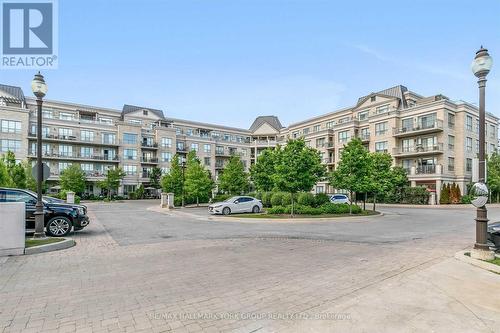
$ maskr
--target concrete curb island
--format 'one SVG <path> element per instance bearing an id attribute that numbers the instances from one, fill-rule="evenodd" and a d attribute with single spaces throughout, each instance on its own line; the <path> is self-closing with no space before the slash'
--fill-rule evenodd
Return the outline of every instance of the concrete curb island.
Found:
<path id="1" fill-rule="evenodd" d="M 24 255 L 43 253 L 65 249 L 72 247 L 76 245 L 76 242 L 72 239 L 66 239 L 64 240 L 59 242 L 47 244 L 25 248 Z"/>
<path id="2" fill-rule="evenodd" d="M 455 254 L 455 258 L 459 260 L 470 264 L 488 271 L 500 274 L 500 266 L 498 265 L 489 263 L 485 261 L 472 258 L 470 256 L 466 255 L 466 253 L 470 253 L 471 250 L 462 250 L 464 251 L 460 251 Z"/>

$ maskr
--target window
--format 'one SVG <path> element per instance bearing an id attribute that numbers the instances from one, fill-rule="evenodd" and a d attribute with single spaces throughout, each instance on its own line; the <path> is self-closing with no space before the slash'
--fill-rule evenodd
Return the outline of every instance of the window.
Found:
<path id="1" fill-rule="evenodd" d="M 92 157 L 93 149 L 90 147 L 81 147 L 81 157 L 87 158 L 91 158 Z"/>
<path id="2" fill-rule="evenodd" d="M 89 130 L 81 130 L 80 135 L 80 139 L 83 141 L 94 141 L 94 132 Z"/>
<path id="3" fill-rule="evenodd" d="M 182 129 L 178 127 L 175 127 L 176 135 L 181 135 L 182 133 Z"/>
<path id="4" fill-rule="evenodd" d="M 69 145 L 59 145 L 59 156 L 68 157 L 74 156 L 73 155 L 73 151 L 72 149 L 73 147 Z"/>
<path id="5" fill-rule="evenodd" d="M 455 115 L 451 113 L 448 113 L 448 126 L 451 130 L 452 129 L 455 127 Z"/>
<path id="6" fill-rule="evenodd" d="M 21 123 L 20 121 L 8 120 L 1 120 L 1 132 L 6 133 L 20 133 L 21 131 Z"/>
<path id="7" fill-rule="evenodd" d="M 135 149 L 124 149 L 124 159 L 127 160 L 136 160 L 137 158 L 137 150 Z"/>
<path id="8" fill-rule="evenodd" d="M 70 165 L 71 167 L 71 163 L 65 162 L 59 162 L 58 165 L 59 171 L 60 173 L 67 169 Z"/>
<path id="9" fill-rule="evenodd" d="M 62 120 L 72 120 L 74 119 L 74 115 L 71 113 L 60 112 L 59 115 L 59 119 Z"/>
<path id="10" fill-rule="evenodd" d="M 211 145 L 209 144 L 204 144 L 204 153 L 210 153 L 211 151 Z"/>
<path id="11" fill-rule="evenodd" d="M 31 144 L 31 148 L 30 152 L 32 155 L 36 155 L 37 153 L 37 146 L 36 142 L 32 142 Z M 42 144 L 42 155 L 48 155 L 49 149 L 49 144 Z"/>
<path id="12" fill-rule="evenodd" d="M 292 137 L 295 139 L 298 137 L 299 133 L 300 132 L 296 131 L 292 133 Z"/>
<path id="13" fill-rule="evenodd" d="M 102 133 L 101 135 L 102 139 L 102 143 L 105 144 L 115 144 L 116 140 L 116 135 L 113 133 Z"/>
<path id="14" fill-rule="evenodd" d="M 467 115 L 466 118 L 466 128 L 468 131 L 472 131 L 473 121 L 473 120 L 472 116 Z"/>
<path id="15" fill-rule="evenodd" d="M 490 125 L 490 129 L 489 133 L 490 137 L 494 138 L 496 137 L 495 135 L 496 129 L 494 125 Z"/>
<path id="16" fill-rule="evenodd" d="M 211 164 L 211 158 L 209 157 L 204 157 L 204 165 L 206 166 L 210 166 Z"/>
<path id="17" fill-rule="evenodd" d="M 401 146 L 402 152 L 409 152 L 413 151 L 414 148 L 413 147 L 414 140 L 410 139 L 403 139 L 401 143 Z"/>
<path id="18" fill-rule="evenodd" d="M 378 152 L 387 152 L 387 141 L 383 141 L 381 142 L 376 142 L 375 145 L 375 151 Z"/>
<path id="19" fill-rule="evenodd" d="M 384 105 L 376 108 L 376 113 L 379 114 L 384 113 L 389 111 L 389 105 Z"/>
<path id="20" fill-rule="evenodd" d="M 466 139 L 466 150 L 470 152 L 472 151 L 472 138 L 468 137 Z"/>
<path id="21" fill-rule="evenodd" d="M 220 146 L 217 146 L 216 149 L 216 155 L 224 155 L 224 147 Z"/>
<path id="22" fill-rule="evenodd" d="M 142 121 L 137 119 L 130 119 L 126 121 L 130 124 L 139 125 L 143 124 L 142 123 Z"/>
<path id="23" fill-rule="evenodd" d="M 161 167 L 162 174 L 164 175 L 169 173 L 170 171 L 171 170 L 167 167 Z"/>
<path id="24" fill-rule="evenodd" d="M 311 128 L 304 128 L 303 130 L 303 134 L 306 135 L 309 133 L 310 129 Z"/>
<path id="25" fill-rule="evenodd" d="M 346 123 L 350 121 L 352 119 L 349 117 L 344 117 L 338 120 L 339 125 L 340 124 Z"/>
<path id="26" fill-rule="evenodd" d="M 364 140 L 368 140 L 370 137 L 369 128 L 362 128 L 360 132 L 361 134 L 361 139 Z"/>
<path id="27" fill-rule="evenodd" d="M 490 153 L 492 153 L 496 151 L 496 147 L 495 144 L 490 144 Z"/>
<path id="28" fill-rule="evenodd" d="M 375 102 L 376 100 L 376 96 L 371 96 L 370 100 L 371 102 Z"/>
<path id="29" fill-rule="evenodd" d="M 325 143 L 325 138 L 319 138 L 317 139 L 316 140 L 316 147 L 319 148 L 324 147 Z"/>
<path id="30" fill-rule="evenodd" d="M 2 139 L 1 141 L 0 139 L 0 152 L 5 153 L 9 151 L 11 151 L 14 153 L 20 152 L 21 145 L 21 141 L 19 140 Z"/>
<path id="31" fill-rule="evenodd" d="M 64 139 L 69 139 L 69 137 L 73 135 L 72 129 L 66 128 L 59 128 L 58 130 L 59 138 Z"/>
<path id="32" fill-rule="evenodd" d="M 317 187 L 316 185 L 316 193 L 324 193 L 324 186 L 322 186 L 318 185 Z"/>
<path id="33" fill-rule="evenodd" d="M 147 115 L 146 116 L 148 115 L 148 110 L 143 110 L 143 115 Z"/>
<path id="34" fill-rule="evenodd" d="M 349 138 L 349 131 L 345 130 L 347 131 L 342 131 L 338 133 L 338 138 L 339 142 L 347 142 Z"/>
<path id="35" fill-rule="evenodd" d="M 435 127 L 436 123 L 436 114 L 434 113 L 432 114 L 430 114 L 418 117 L 418 127 L 423 128 L 421 129 L 426 129 Z"/>
<path id="36" fill-rule="evenodd" d="M 187 129 L 186 130 L 186 135 L 188 136 L 192 136 L 193 134 L 193 129 L 189 128 Z"/>
<path id="37" fill-rule="evenodd" d="M 35 205 L 37 201 L 35 197 L 23 192 L 12 190 L 7 190 L 2 192 L 0 196 L 0 202 L 23 202 L 30 205 Z"/>
<path id="38" fill-rule="evenodd" d="M 42 137 L 46 137 L 45 138 L 49 137 L 50 132 L 50 128 L 45 126 L 43 126 L 42 129 Z M 30 134 L 37 135 L 37 125 L 33 123 L 34 124 L 31 124 Z"/>
<path id="39" fill-rule="evenodd" d="M 136 175 L 137 173 L 137 166 L 135 165 L 124 165 L 123 168 L 124 173 L 127 175 Z"/>
<path id="40" fill-rule="evenodd" d="M 193 151 L 198 152 L 198 143 L 192 143 L 191 146 L 191 150 Z"/>
<path id="41" fill-rule="evenodd" d="M 470 158 L 466 158 L 466 172 L 472 172 L 472 159 Z"/>
<path id="42" fill-rule="evenodd" d="M 334 121 L 330 121 L 326 123 L 326 128 L 328 129 L 332 129 L 334 126 Z"/>
<path id="43" fill-rule="evenodd" d="M 42 118 L 50 119 L 53 118 L 53 112 L 52 110 L 44 109 L 42 111 Z"/>
<path id="44" fill-rule="evenodd" d="M 319 132 L 321 128 L 321 126 L 319 125 L 315 125 L 313 128 L 313 132 Z"/>
<path id="45" fill-rule="evenodd" d="M 479 140 L 476 139 L 475 151 L 478 152 L 479 152 Z"/>
<path id="46" fill-rule="evenodd" d="M 172 146 L 172 140 L 171 138 L 163 137 L 161 139 L 161 146 L 164 148 L 171 148 Z"/>
<path id="47" fill-rule="evenodd" d="M 185 150 L 185 146 L 184 142 L 178 142 L 177 141 L 176 146 L 177 151 L 183 151 Z"/>
<path id="48" fill-rule="evenodd" d="M 162 162 L 171 162 L 172 158 L 172 153 L 170 152 L 162 152 L 161 155 Z"/>
<path id="49" fill-rule="evenodd" d="M 479 131 L 479 121 L 480 120 L 476 119 L 475 130 L 475 131 L 478 135 Z"/>
<path id="50" fill-rule="evenodd" d="M 376 123 L 375 126 L 375 135 L 378 136 L 383 135 L 387 133 L 387 122 L 383 122 L 379 123 Z"/>
<path id="51" fill-rule="evenodd" d="M 455 137 L 451 135 L 448 135 L 448 149 L 450 150 L 454 150 Z"/>
<path id="52" fill-rule="evenodd" d="M 454 157 L 448 157 L 448 171 L 454 171 L 455 169 L 455 161 Z"/>
<path id="53" fill-rule="evenodd" d="M 92 172 L 94 169 L 94 165 L 90 163 L 82 163 L 80 166 L 81 170 L 82 170 L 86 172 Z"/>
<path id="54" fill-rule="evenodd" d="M 358 114 L 358 118 L 360 121 L 368 119 L 369 113 L 369 111 L 362 111 L 364 112 L 359 112 Z"/>
<path id="55" fill-rule="evenodd" d="M 411 168 L 413 165 L 413 160 L 409 159 L 404 159 L 406 160 L 402 160 L 402 168 L 404 168 L 408 174 L 410 172 Z"/>
<path id="56" fill-rule="evenodd" d="M 110 124 L 111 126 L 112 122 L 112 119 L 108 118 L 100 117 L 99 120 L 100 123 L 105 124 Z"/>
<path id="57" fill-rule="evenodd" d="M 123 136 L 123 143 L 126 144 L 137 144 L 137 134 L 129 133 L 124 133 Z"/>

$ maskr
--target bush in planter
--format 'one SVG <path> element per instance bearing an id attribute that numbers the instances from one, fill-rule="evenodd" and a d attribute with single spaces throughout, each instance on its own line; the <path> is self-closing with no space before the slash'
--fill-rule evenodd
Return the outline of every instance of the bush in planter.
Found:
<path id="1" fill-rule="evenodd" d="M 137 197 L 136 192 L 132 192 L 128 193 L 128 195 L 129 199 L 133 200 L 137 199 Z"/>
<path id="2" fill-rule="evenodd" d="M 319 215 L 323 213 L 322 209 L 320 208 L 311 207 L 311 206 L 298 205 L 294 207 L 294 212 L 295 214 L 306 215 Z"/>
<path id="3" fill-rule="evenodd" d="M 292 194 L 290 193 L 284 192 L 283 194 L 282 201 L 282 205 L 287 206 L 292 204 Z"/>
<path id="4" fill-rule="evenodd" d="M 460 202 L 463 204 L 471 204 L 472 197 L 469 195 L 464 195 L 463 197 L 462 195 Z"/>
<path id="5" fill-rule="evenodd" d="M 317 193 L 314 197 L 314 205 L 317 207 L 321 206 L 326 203 L 330 203 L 330 199 L 328 195 L 324 193 Z"/>
<path id="6" fill-rule="evenodd" d="M 419 186 L 415 187 L 406 187 L 403 191 L 403 195 L 402 202 L 400 203 L 411 204 L 418 204 L 423 205 L 428 204 L 429 196 L 430 195 L 426 188 L 422 186 Z"/>
<path id="7" fill-rule="evenodd" d="M 313 194 L 309 192 L 302 192 L 298 194 L 297 199 L 297 204 L 307 206 L 315 206 L 315 198 Z"/>
<path id="8" fill-rule="evenodd" d="M 289 213 L 289 210 L 286 208 L 288 207 L 280 206 L 275 206 L 271 207 L 266 210 L 268 214 L 285 214 Z"/>
<path id="9" fill-rule="evenodd" d="M 328 214 L 349 214 L 349 205 L 347 204 L 339 204 L 327 203 L 325 204 L 324 204 L 320 207 L 323 213 Z M 351 208 L 352 214 L 358 214 L 362 212 L 362 209 L 358 206 L 353 204 Z"/>

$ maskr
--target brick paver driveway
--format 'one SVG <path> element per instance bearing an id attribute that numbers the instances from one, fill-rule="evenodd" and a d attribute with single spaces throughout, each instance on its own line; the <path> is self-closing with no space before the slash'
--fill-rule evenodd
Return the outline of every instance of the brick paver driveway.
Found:
<path id="1" fill-rule="evenodd" d="M 251 223 L 208 221 L 202 209 L 164 214 L 146 209 L 157 203 L 150 201 L 134 201 L 125 203 L 89 204 L 92 225 L 75 235 L 78 245 L 68 250 L 37 255 L 0 259 L 0 332 L 32 331 L 37 332 L 121 332 L 154 331 L 195 332 L 199 331 L 216 332 L 336 331 L 341 332 L 364 331 L 440 331 L 450 328 L 467 332 L 489 332 L 498 330 L 498 313 L 491 309 L 482 315 L 439 285 L 452 271 L 463 272 L 468 270 L 487 283 L 500 281 L 498 277 L 450 259 L 455 252 L 470 245 L 474 229 L 472 209 L 423 209 L 383 208 L 385 216 L 304 223 L 257 222 Z M 489 210 L 491 220 L 500 220 L 500 208 Z M 428 317 L 439 312 L 439 318 L 429 323 Z"/>

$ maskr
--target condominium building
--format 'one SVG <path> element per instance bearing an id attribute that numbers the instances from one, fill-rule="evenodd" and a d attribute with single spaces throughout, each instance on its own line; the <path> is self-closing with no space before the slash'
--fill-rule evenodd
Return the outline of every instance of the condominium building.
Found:
<path id="1" fill-rule="evenodd" d="M 76 162 L 88 176 L 88 192 L 99 193 L 96 182 L 103 179 L 107 168 L 121 167 L 126 174 L 119 191 L 126 195 L 142 183 L 148 185 L 151 169 L 156 166 L 168 173 L 172 158 L 177 152 L 183 160 L 188 151 L 194 150 L 202 163 L 216 180 L 231 155 L 240 156 L 247 170 L 263 150 L 285 143 L 287 139 L 303 137 L 308 145 L 319 150 L 329 171 L 334 170 L 345 144 L 354 137 L 360 138 L 369 151 L 389 152 L 394 158 L 394 164 L 405 168 L 412 186 L 423 185 L 438 195 L 443 183 L 457 183 L 464 194 L 472 177 L 473 159 L 477 157 L 479 148 L 478 131 L 478 111 L 475 106 L 461 101 L 452 101 L 443 95 L 421 96 L 400 85 L 361 97 L 354 105 L 284 127 L 276 116 L 258 116 L 248 129 L 170 118 L 161 110 L 127 104 L 120 110 L 57 101 L 45 100 L 43 106 L 43 158 L 52 171 L 48 182 L 58 181 L 61 171 Z M 20 87 L 0 85 L 0 152 L 13 151 L 19 160 L 36 158 L 36 103 L 34 99 L 26 97 Z M 486 152 L 491 153 L 498 148 L 498 118 L 488 112 L 486 119 Z M 335 190 L 325 182 L 319 182 L 313 191 L 331 193 Z"/>

